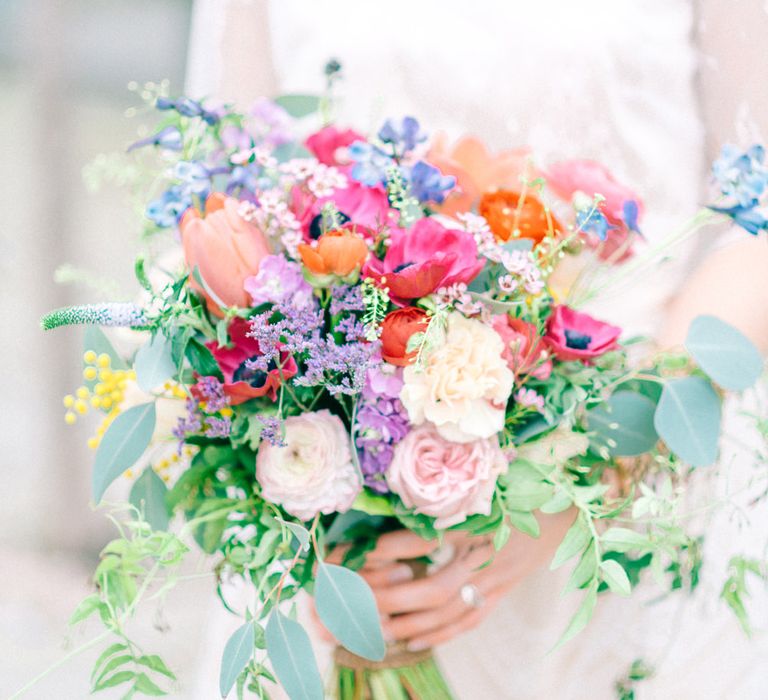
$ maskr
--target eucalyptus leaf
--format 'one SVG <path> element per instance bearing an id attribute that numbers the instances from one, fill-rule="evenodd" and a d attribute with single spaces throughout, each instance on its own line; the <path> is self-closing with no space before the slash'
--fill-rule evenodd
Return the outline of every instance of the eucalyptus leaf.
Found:
<path id="1" fill-rule="evenodd" d="M 600 564 L 602 578 L 614 593 L 624 596 L 630 595 L 631 591 L 631 586 L 628 575 L 622 566 L 616 560 L 603 560 Z"/>
<path id="2" fill-rule="evenodd" d="M 382 660 L 386 652 L 386 647 L 382 634 L 379 615 L 373 594 L 369 586 L 362 577 L 345 567 L 325 563 L 321 561 L 318 566 L 315 594 L 315 599 L 318 615 L 325 626 L 345 648 L 361 657 L 374 661 Z"/>
<path id="3" fill-rule="evenodd" d="M 272 612 L 266 627 L 266 641 L 268 655 L 273 669 L 283 688 L 291 700 L 323 700 L 324 696 L 323 684 L 308 635 L 301 625 L 285 616 L 276 609 Z"/>
<path id="4" fill-rule="evenodd" d="M 611 456 L 636 456 L 650 451 L 657 444 L 658 436 L 654 424 L 655 403 L 647 397 L 631 391 L 617 391 L 603 404 L 593 409 L 587 414 L 588 428 L 606 443 Z"/>
<path id="5" fill-rule="evenodd" d="M 285 94 L 275 98 L 274 102 L 285 110 L 293 117 L 300 118 L 318 111 L 320 104 L 320 97 L 316 95 L 300 94 Z"/>
<path id="6" fill-rule="evenodd" d="M 176 374 L 176 366 L 172 354 L 172 344 L 162 332 L 157 332 L 137 352 L 134 364 L 138 386 L 144 391 L 149 392 L 155 389 Z"/>
<path id="7" fill-rule="evenodd" d="M 254 623 L 250 620 L 237 629 L 230 637 L 225 646 L 222 658 L 219 681 L 219 688 L 222 698 L 228 695 L 238 678 L 249 662 L 253 654 L 255 646 L 255 640 Z"/>
<path id="8" fill-rule="evenodd" d="M 740 331 L 731 325 L 714 316 L 702 315 L 694 319 L 690 326 L 685 342 L 685 346 L 701 368 L 711 379 L 723 388 L 736 391 L 743 391 L 756 383 L 763 371 L 763 359 L 760 353 L 750 340 Z"/>
<path id="9" fill-rule="evenodd" d="M 310 546 L 310 535 L 308 530 L 303 526 L 294 522 L 284 520 L 280 518 L 275 518 L 281 523 L 290 530 L 299 543 L 300 548 L 305 552 L 309 550 Z"/>
<path id="10" fill-rule="evenodd" d="M 156 418 L 155 402 L 151 402 L 135 406 L 118 415 L 104 435 L 96 453 L 92 479 L 92 492 L 94 501 L 98 504 L 109 485 L 140 458 L 149 444 L 155 428 Z"/>
<path id="11" fill-rule="evenodd" d="M 654 418 L 654 424 L 658 433 L 670 449 L 679 457 L 696 468 L 712 464 L 717 459 L 721 416 L 720 399 L 710 383 L 700 377 L 693 376 L 669 380 L 665 385 Z"/>
<path id="12" fill-rule="evenodd" d="M 130 492 L 129 499 L 130 503 L 142 512 L 146 520 L 153 530 L 162 531 L 167 530 L 170 518 L 166 502 L 167 486 L 151 466 L 147 466 L 142 474 L 135 482 Z"/>

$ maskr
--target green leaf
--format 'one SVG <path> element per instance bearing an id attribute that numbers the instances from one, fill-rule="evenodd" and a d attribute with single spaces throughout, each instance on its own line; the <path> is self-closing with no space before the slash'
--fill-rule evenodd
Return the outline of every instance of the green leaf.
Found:
<path id="1" fill-rule="evenodd" d="M 171 671 L 159 656 L 155 655 L 144 655 L 136 658 L 136 663 L 140 664 L 175 681 L 176 677 L 175 674 Z"/>
<path id="2" fill-rule="evenodd" d="M 273 669 L 290 700 L 323 700 L 324 695 L 323 685 L 308 635 L 300 624 L 288 618 L 275 609 L 272 613 L 266 627 L 267 652 Z"/>
<path id="3" fill-rule="evenodd" d="M 298 541 L 300 546 L 303 551 L 309 551 L 310 545 L 310 535 L 308 530 L 300 524 L 284 520 L 280 518 L 275 518 L 291 531 Z"/>
<path id="4" fill-rule="evenodd" d="M 574 568 L 564 588 L 564 593 L 584 587 L 595 579 L 598 568 L 598 563 L 595 551 L 595 542 L 593 539 L 584 551 L 578 563 Z"/>
<path id="5" fill-rule="evenodd" d="M 115 350 L 110 341 L 101 329 L 98 326 L 90 325 L 85 328 L 83 344 L 84 351 L 92 350 L 98 354 L 107 354 L 111 359 L 111 364 L 114 369 L 128 369 L 128 365 Z"/>
<path id="6" fill-rule="evenodd" d="M 133 655 L 129 653 L 127 654 L 112 657 L 98 674 L 93 681 L 97 686 L 103 678 L 116 669 L 128 663 L 133 661 Z"/>
<path id="7" fill-rule="evenodd" d="M 219 689 L 223 699 L 228 695 L 236 681 L 251 659 L 255 646 L 255 635 L 253 622 L 247 622 L 236 630 L 230 637 L 225 646 L 222 659 L 219 682 Z"/>
<path id="8" fill-rule="evenodd" d="M 153 292 L 151 283 L 146 273 L 145 264 L 145 259 L 143 255 L 138 255 L 135 261 L 134 270 L 136 278 L 142 288 L 151 293 Z"/>
<path id="9" fill-rule="evenodd" d="M 209 349 L 197 339 L 191 338 L 187 345 L 185 351 L 186 356 L 191 366 L 195 371 L 204 376 L 215 376 L 222 379 L 221 371 L 214 357 Z"/>
<path id="10" fill-rule="evenodd" d="M 588 590 L 580 606 L 570 621 L 563 634 L 555 647 L 558 648 L 570 640 L 586 627 L 593 614 L 597 599 L 597 585 L 595 582 Z"/>
<path id="11" fill-rule="evenodd" d="M 135 690 L 149 696 L 162 696 L 167 695 L 167 692 L 163 690 L 158 686 L 144 673 L 139 673 L 136 677 L 134 685 Z"/>
<path id="12" fill-rule="evenodd" d="M 601 561 L 600 567 L 602 578 L 614 593 L 624 596 L 630 595 L 631 591 L 631 586 L 628 575 L 622 566 L 615 560 L 610 559 Z"/>
<path id="13" fill-rule="evenodd" d="M 72 626 L 84 620 L 97 611 L 102 604 L 100 597 L 96 593 L 88 596 L 80 602 L 70 618 L 68 624 Z"/>
<path id="14" fill-rule="evenodd" d="M 498 551 L 504 547 L 508 541 L 511 535 L 511 529 L 506 520 L 502 520 L 493 537 L 493 545 L 495 550 Z"/>
<path id="15" fill-rule="evenodd" d="M 390 500 L 385 496 L 373 493 L 367 490 L 363 490 L 357 496 L 351 508 L 373 516 L 389 516 L 394 514 L 394 508 Z"/>
<path id="16" fill-rule="evenodd" d="M 384 658 L 386 647 L 382 634 L 379 615 L 373 594 L 369 586 L 361 576 L 344 567 L 319 561 L 315 593 L 317 613 L 323 623 L 342 645 L 354 654 L 376 662 Z"/>
<path id="17" fill-rule="evenodd" d="M 535 538 L 539 536 L 540 532 L 540 528 L 537 520 L 533 513 L 524 511 L 511 510 L 507 512 L 508 519 L 511 525 L 521 532 Z"/>
<path id="18" fill-rule="evenodd" d="M 102 652 L 94 664 L 93 670 L 91 676 L 91 681 L 93 681 L 102 665 L 106 660 L 115 654 L 128 649 L 127 645 L 123 643 L 114 643 Z"/>
<path id="19" fill-rule="evenodd" d="M 613 527 L 605 531 L 600 538 L 604 549 L 620 552 L 626 552 L 633 549 L 643 549 L 648 547 L 649 541 L 647 537 L 642 534 L 630 529 L 619 527 Z"/>
<path id="20" fill-rule="evenodd" d="M 540 507 L 541 512 L 547 514 L 554 514 L 562 512 L 568 509 L 573 503 L 571 498 L 565 491 L 561 490 L 555 493 L 552 498 Z"/>
<path id="21" fill-rule="evenodd" d="M 740 331 L 731 325 L 714 316 L 702 315 L 694 319 L 690 326 L 685 342 L 685 346 L 704 372 L 715 382 L 723 388 L 736 391 L 743 391 L 756 383 L 763 371 L 763 359 L 760 353 L 750 340 Z"/>
<path id="22" fill-rule="evenodd" d="M 156 332 L 138 351 L 135 359 L 134 366 L 138 385 L 143 391 L 150 392 L 175 375 L 176 367 L 172 355 L 172 344 L 162 332 Z"/>
<path id="23" fill-rule="evenodd" d="M 274 102 L 284 109 L 293 117 L 300 118 L 318 111 L 320 104 L 320 97 L 315 95 L 299 94 L 287 94 L 276 97 Z"/>
<path id="24" fill-rule="evenodd" d="M 508 509 L 520 511 L 531 511 L 538 508 L 551 499 L 554 487 L 549 483 L 543 480 L 542 473 L 531 464 L 523 460 L 519 460 L 510 464 L 508 471 L 503 477 L 504 489 L 504 501 Z"/>
<path id="25" fill-rule="evenodd" d="M 131 408 L 119 415 L 110 426 L 103 437 L 96 454 L 92 478 L 92 492 L 94 500 L 98 504 L 109 485 L 140 458 L 149 444 L 155 427 L 156 417 L 155 402 L 149 402 Z"/>
<path id="26" fill-rule="evenodd" d="M 114 675 L 103 680 L 93 687 L 94 692 L 119 685 L 130 681 L 134 679 L 136 674 L 132 671 L 121 671 L 114 674 Z"/>
<path id="27" fill-rule="evenodd" d="M 635 456 L 651 451 L 658 440 L 658 435 L 654 427 L 655 403 L 645 396 L 631 391 L 617 391 L 603 404 L 588 412 L 587 417 L 589 431 L 593 431 L 607 444 L 609 452 L 612 456 Z"/>
<path id="28" fill-rule="evenodd" d="M 668 381 L 664 387 L 655 415 L 654 424 L 658 433 L 670 449 L 683 460 L 695 467 L 711 465 L 717 459 L 721 416 L 720 399 L 709 382 L 700 377 L 685 377 Z"/>
<path id="29" fill-rule="evenodd" d="M 169 522 L 169 514 L 166 502 L 167 486 L 150 465 L 146 467 L 143 473 L 135 482 L 130 491 L 129 500 L 132 505 L 144 513 L 144 517 L 153 530 L 163 531 L 167 530 Z"/>
<path id="30" fill-rule="evenodd" d="M 583 516 L 580 515 L 567 532 L 563 540 L 559 546 L 550 565 L 550 570 L 554 570 L 558 568 L 571 558 L 582 553 L 587 546 L 592 540 L 592 535 L 590 530 L 584 520 Z"/>

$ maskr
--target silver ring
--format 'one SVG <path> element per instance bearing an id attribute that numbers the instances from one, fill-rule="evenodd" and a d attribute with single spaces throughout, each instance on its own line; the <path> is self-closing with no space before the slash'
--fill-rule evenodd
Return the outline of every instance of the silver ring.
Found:
<path id="1" fill-rule="evenodd" d="M 475 584 L 468 583 L 460 588 L 460 596 L 463 602 L 468 606 L 474 608 L 479 608 L 483 606 L 485 602 L 485 598 L 484 597 Z"/>

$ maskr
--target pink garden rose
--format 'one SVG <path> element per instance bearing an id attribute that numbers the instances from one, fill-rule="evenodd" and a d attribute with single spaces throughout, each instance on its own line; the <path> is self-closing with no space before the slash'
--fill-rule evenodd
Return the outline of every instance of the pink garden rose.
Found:
<path id="1" fill-rule="evenodd" d="M 435 527 L 444 528 L 461 523 L 473 514 L 489 515 L 497 478 L 508 468 L 508 463 L 495 437 L 463 443 L 450 442 L 443 439 L 432 425 L 425 424 L 412 430 L 395 448 L 393 458 L 386 474 L 387 483 L 391 491 L 399 495 L 405 506 L 425 515 L 436 517 Z"/>
<path id="2" fill-rule="evenodd" d="M 620 328 L 593 318 L 587 314 L 579 312 L 564 305 L 556 306 L 553 313 L 548 320 L 545 340 L 556 357 L 561 360 L 566 361 L 579 360 L 588 361 L 618 347 L 618 342 L 621 332 Z"/>
<path id="3" fill-rule="evenodd" d="M 337 166 L 347 164 L 340 157 L 341 151 L 356 141 L 364 141 L 365 137 L 352 129 L 341 130 L 331 125 L 323 128 L 309 136 L 305 142 L 306 146 L 321 163 L 331 166 Z"/>
<path id="4" fill-rule="evenodd" d="M 281 505 L 286 512 L 304 521 L 312 519 L 317 513 L 329 514 L 348 510 L 361 490 L 360 477 L 351 457 L 349 436 L 341 420 L 326 409 L 288 418 L 284 421 L 285 435 L 285 446 L 277 446 L 265 441 L 260 444 L 256 462 L 256 476 L 266 500 Z"/>
<path id="5" fill-rule="evenodd" d="M 447 228 L 433 218 L 421 218 L 406 232 L 393 232 L 390 245 L 383 260 L 371 257 L 363 269 L 363 275 L 383 283 L 384 278 L 394 301 L 401 305 L 410 300 L 421 298 L 443 287 L 458 283 L 470 283 L 479 273 L 485 263 L 478 259 L 477 245 L 473 236 L 466 231 Z"/>

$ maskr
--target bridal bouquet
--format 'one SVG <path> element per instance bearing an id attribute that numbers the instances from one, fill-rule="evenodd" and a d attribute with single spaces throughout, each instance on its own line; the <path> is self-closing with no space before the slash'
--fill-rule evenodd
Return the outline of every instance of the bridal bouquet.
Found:
<path id="1" fill-rule="evenodd" d="M 583 310 L 582 303 L 656 253 L 642 238 L 643 202 L 598 163 L 581 161 L 539 164 L 527 150 L 491 153 L 475 138 L 429 137 L 415 118 L 389 119 L 372 135 L 317 120 L 329 110 L 324 100 L 298 95 L 260 101 L 244 115 L 217 104 L 161 95 L 150 98 L 163 117 L 155 132 L 130 147 L 152 178 L 145 239 L 149 253 L 135 262 L 140 300 L 59 309 L 43 319 L 44 328 L 87 323 L 82 386 L 64 399 L 68 424 L 92 411 L 101 420 L 88 444 L 94 449 L 93 498 L 98 505 L 111 487 L 116 499 L 131 489 L 118 524 L 121 536 L 105 547 L 94 578 L 97 590 L 75 611 L 74 623 L 96 614 L 105 624 L 104 649 L 93 670 L 93 691 L 121 685 L 128 696 L 165 694 L 175 675 L 159 656 L 140 650 L 125 628 L 141 601 L 168 594 L 191 547 L 207 552 L 217 592 L 242 622 L 222 650 L 220 693 L 268 695 L 270 683 L 279 682 L 291 698 L 447 698 L 451 695 L 430 655 L 386 648 L 372 591 L 357 572 L 381 533 L 404 528 L 431 539 L 459 529 L 503 548 L 514 528 L 535 539 L 541 515 L 573 510 L 573 521 L 551 565 L 574 565 L 567 587 L 584 597 L 573 619 L 563 621 L 563 643 L 583 629 L 603 592 L 628 596 L 646 568 L 664 589 L 695 587 L 700 542 L 685 532 L 675 507 L 687 473 L 717 461 L 722 389 L 740 391 L 754 384 L 762 370 L 761 357 L 741 333 L 715 317 L 696 318 L 680 351 L 629 355 L 640 342 Z M 343 650 L 325 691 L 307 633 L 291 612 L 290 600 L 303 589 L 314 597 L 317 614 Z M 722 163 L 720 180 L 734 193 L 754 184 L 754 167 Z M 241 578 L 254 589 L 248 606 L 227 599 L 225 583 Z M 344 544 L 344 566 L 327 562 L 327 554 Z M 98 327 L 126 327 L 109 338 Z M 744 208 L 719 208 L 733 217 Z"/>

